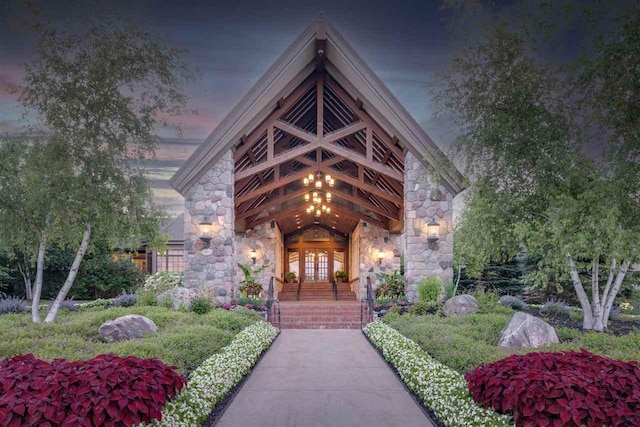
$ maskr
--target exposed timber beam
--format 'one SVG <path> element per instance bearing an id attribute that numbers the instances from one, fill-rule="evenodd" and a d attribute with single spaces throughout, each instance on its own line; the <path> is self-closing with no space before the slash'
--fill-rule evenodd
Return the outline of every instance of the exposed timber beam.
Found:
<path id="1" fill-rule="evenodd" d="M 236 173 L 235 175 L 236 181 L 250 176 L 264 170 L 272 168 L 279 164 L 292 160 L 299 156 L 301 157 L 305 154 L 318 148 L 320 143 L 317 142 L 309 144 L 286 151 L 270 160 L 258 164 L 252 167 L 248 168 Z"/>
<path id="2" fill-rule="evenodd" d="M 344 174 L 337 170 L 324 166 L 320 166 L 318 169 L 323 173 L 332 175 L 336 177 L 336 179 L 344 182 L 353 186 L 359 187 L 364 191 L 370 192 L 395 204 L 402 206 L 403 204 L 402 198 L 396 196 L 388 192 L 386 192 L 376 187 L 374 187 L 360 180 Z"/>
<path id="3" fill-rule="evenodd" d="M 282 177 L 278 180 L 264 186 L 259 187 L 252 191 L 241 196 L 235 198 L 236 205 L 245 202 L 254 198 L 262 194 L 267 193 L 281 186 L 283 186 L 295 181 L 303 179 L 308 173 L 307 169 L 298 172 L 288 176 Z"/>

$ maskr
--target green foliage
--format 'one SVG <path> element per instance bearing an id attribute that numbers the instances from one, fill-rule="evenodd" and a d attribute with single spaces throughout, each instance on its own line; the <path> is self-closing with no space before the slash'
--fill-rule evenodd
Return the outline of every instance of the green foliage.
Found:
<path id="1" fill-rule="evenodd" d="M 539 287 L 564 283 L 573 272 L 572 282 L 577 294 L 583 295 L 583 287 L 578 278 L 587 279 L 594 265 L 602 264 L 601 273 L 625 274 L 625 266 L 640 258 L 640 205 L 637 200 L 640 189 L 640 101 L 640 56 L 638 52 L 640 3 L 623 1 L 610 9 L 604 9 L 604 3 L 596 2 L 599 13 L 585 13 L 582 5 L 567 10 L 572 26 L 585 29 L 577 39 L 580 55 L 564 56 L 562 61 L 549 60 L 547 52 L 539 50 L 566 39 L 566 22 L 542 7 L 524 12 L 508 7 L 486 10 L 479 32 L 463 30 L 474 34 L 440 75 L 441 86 L 436 98 L 443 112 L 452 117 L 459 132 L 454 151 L 465 163 L 464 173 L 472 181 L 465 199 L 465 209 L 456 227 L 456 258 L 464 261 L 468 276 L 477 278 L 488 264 L 509 261 L 517 255 L 522 245 L 540 258 L 524 281 Z M 582 297 L 581 301 L 586 327 L 591 327 L 589 306 L 598 307 Z M 603 150 L 592 157 L 585 155 L 595 142 Z"/>
<path id="2" fill-rule="evenodd" d="M 91 257 L 84 260 L 82 264 L 77 278 L 71 293 L 77 299 L 112 298 L 125 291 L 133 292 L 143 285 L 146 275 L 134 263 L 127 259 L 113 260 L 109 255 L 98 257 Z"/>
<path id="3" fill-rule="evenodd" d="M 335 276 L 337 280 L 338 279 L 345 281 L 347 278 L 347 273 L 343 271 L 339 270 L 335 272 Z"/>
<path id="4" fill-rule="evenodd" d="M 9 296 L 1 292 L 0 293 L 0 315 L 12 313 L 20 313 L 25 312 L 29 310 L 28 306 L 25 304 L 24 299 L 19 297 Z"/>
<path id="5" fill-rule="evenodd" d="M 475 292 L 472 294 L 476 299 L 480 306 L 478 313 L 490 314 L 493 313 L 509 314 L 513 314 L 513 310 L 509 307 L 503 307 L 499 302 L 499 295 L 494 292 Z"/>
<path id="6" fill-rule="evenodd" d="M 142 306 L 157 306 L 157 292 L 150 290 L 139 289 L 136 293 L 137 297 L 137 305 Z"/>
<path id="7" fill-rule="evenodd" d="M 247 304 L 251 304 L 255 307 L 256 307 L 260 305 L 266 304 L 266 301 L 258 298 L 240 297 L 242 298 L 235 298 L 233 301 L 240 303 L 238 304 L 243 306 Z"/>
<path id="8" fill-rule="evenodd" d="M 444 285 L 444 300 L 446 300 L 451 299 L 454 295 L 455 288 L 456 286 L 453 280 L 449 279 Z"/>
<path id="9" fill-rule="evenodd" d="M 191 311 L 197 314 L 205 314 L 213 309 L 213 305 L 209 299 L 204 297 L 199 297 L 191 300 Z"/>
<path id="10" fill-rule="evenodd" d="M 377 276 L 380 282 L 380 286 L 374 290 L 375 298 L 389 298 L 400 297 L 406 295 L 404 290 L 406 281 L 405 277 L 396 270 L 392 274 L 384 273 L 378 273 Z"/>
<path id="11" fill-rule="evenodd" d="M 417 285 L 417 292 L 420 302 L 436 302 L 441 300 L 444 293 L 444 289 L 442 281 L 439 277 L 435 276 L 423 277 L 425 278 L 420 279 Z"/>
<path id="12" fill-rule="evenodd" d="M 233 337 L 243 329 L 259 320 L 259 316 L 246 310 L 235 312 L 217 309 L 202 315 L 174 312 L 161 307 L 136 307 L 106 309 L 101 308 L 89 309 L 76 312 L 61 312 L 57 323 L 37 325 L 31 323 L 28 314 L 13 314 L 0 317 L 0 358 L 9 357 L 14 355 L 32 353 L 37 357 L 49 360 L 62 357 L 72 360 L 83 360 L 99 354 L 112 352 L 120 356 L 133 355 L 140 357 L 159 357 L 164 363 L 178 366 L 181 374 L 186 374 L 230 342 Z M 154 321 L 160 330 L 158 335 L 117 343 L 104 343 L 98 335 L 98 328 L 104 322 L 127 314 L 137 314 L 145 316 Z"/>
<path id="13" fill-rule="evenodd" d="M 297 278 L 296 272 L 290 271 L 286 273 L 284 277 L 286 282 L 295 282 Z"/>
<path id="14" fill-rule="evenodd" d="M 383 306 L 384 308 L 390 302 L 397 303 L 401 301 L 408 302 L 408 298 L 404 296 L 399 296 L 401 297 L 385 298 L 377 298 L 374 300 L 374 304 L 379 304 Z"/>
<path id="15" fill-rule="evenodd" d="M 422 316 L 430 314 L 435 314 L 439 310 L 440 306 L 438 302 L 434 301 L 418 301 L 409 307 L 408 313 L 412 315 Z"/>

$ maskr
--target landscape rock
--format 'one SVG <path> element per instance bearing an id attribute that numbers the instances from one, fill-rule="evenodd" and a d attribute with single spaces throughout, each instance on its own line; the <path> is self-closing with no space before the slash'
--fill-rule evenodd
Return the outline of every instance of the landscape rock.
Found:
<path id="1" fill-rule="evenodd" d="M 155 334 L 158 332 L 158 328 L 152 320 L 144 316 L 136 315 L 126 315 L 113 320 L 104 322 L 99 329 L 100 336 L 108 342 L 113 342 L 141 338 L 145 335 L 150 334 Z"/>
<path id="2" fill-rule="evenodd" d="M 456 296 L 446 301 L 443 308 L 443 312 L 445 316 L 450 317 L 454 316 L 459 317 L 468 315 L 476 313 L 479 310 L 480 306 L 476 299 L 472 296 L 467 294 Z"/>
<path id="3" fill-rule="evenodd" d="M 187 309 L 189 309 L 191 305 L 192 300 L 198 297 L 198 293 L 196 289 L 191 288 L 179 287 L 175 287 L 164 292 L 157 296 L 156 299 L 158 305 L 164 305 L 166 300 L 171 301 L 171 307 L 174 311 L 178 311 L 182 305 Z"/>
<path id="4" fill-rule="evenodd" d="M 502 332 L 499 341 L 499 347 L 516 347 L 533 348 L 560 342 L 554 328 L 544 321 L 538 318 L 522 312 L 516 312 L 513 316 L 506 328 Z"/>
<path id="5" fill-rule="evenodd" d="M 499 304 L 505 307 L 508 307 L 520 310 L 522 309 L 526 309 L 528 306 L 525 301 L 520 298 L 514 296 L 508 295 L 503 295 L 499 300 Z"/>

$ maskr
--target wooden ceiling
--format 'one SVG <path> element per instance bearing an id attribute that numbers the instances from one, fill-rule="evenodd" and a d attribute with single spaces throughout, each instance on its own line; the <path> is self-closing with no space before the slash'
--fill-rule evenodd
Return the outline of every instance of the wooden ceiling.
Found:
<path id="1" fill-rule="evenodd" d="M 344 234 L 351 232 L 360 219 L 390 230 L 400 229 L 402 225 L 404 166 L 405 149 L 396 138 L 392 138 L 367 114 L 359 100 L 355 100 L 325 72 L 323 64 L 287 97 L 279 101 L 276 109 L 255 129 L 248 135 L 244 136 L 235 149 L 235 196 L 236 230 L 248 229 L 265 222 L 276 221 L 285 236 L 315 223 Z M 304 202 L 304 194 L 314 189 L 303 185 L 303 177 L 318 173 L 331 175 L 335 180 L 329 214 L 324 213 L 317 218 L 305 211 L 309 204 Z"/>

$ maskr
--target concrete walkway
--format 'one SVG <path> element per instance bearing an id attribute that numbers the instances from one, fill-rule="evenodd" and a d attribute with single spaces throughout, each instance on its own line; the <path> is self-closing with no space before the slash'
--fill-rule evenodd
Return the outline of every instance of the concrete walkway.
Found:
<path id="1" fill-rule="evenodd" d="M 216 425 L 222 427 L 253 426 L 294 427 L 328 426 L 365 426 L 369 427 L 386 426 L 433 426 L 399 380 L 359 330 L 282 330 L 280 335 L 258 365 Z"/>

